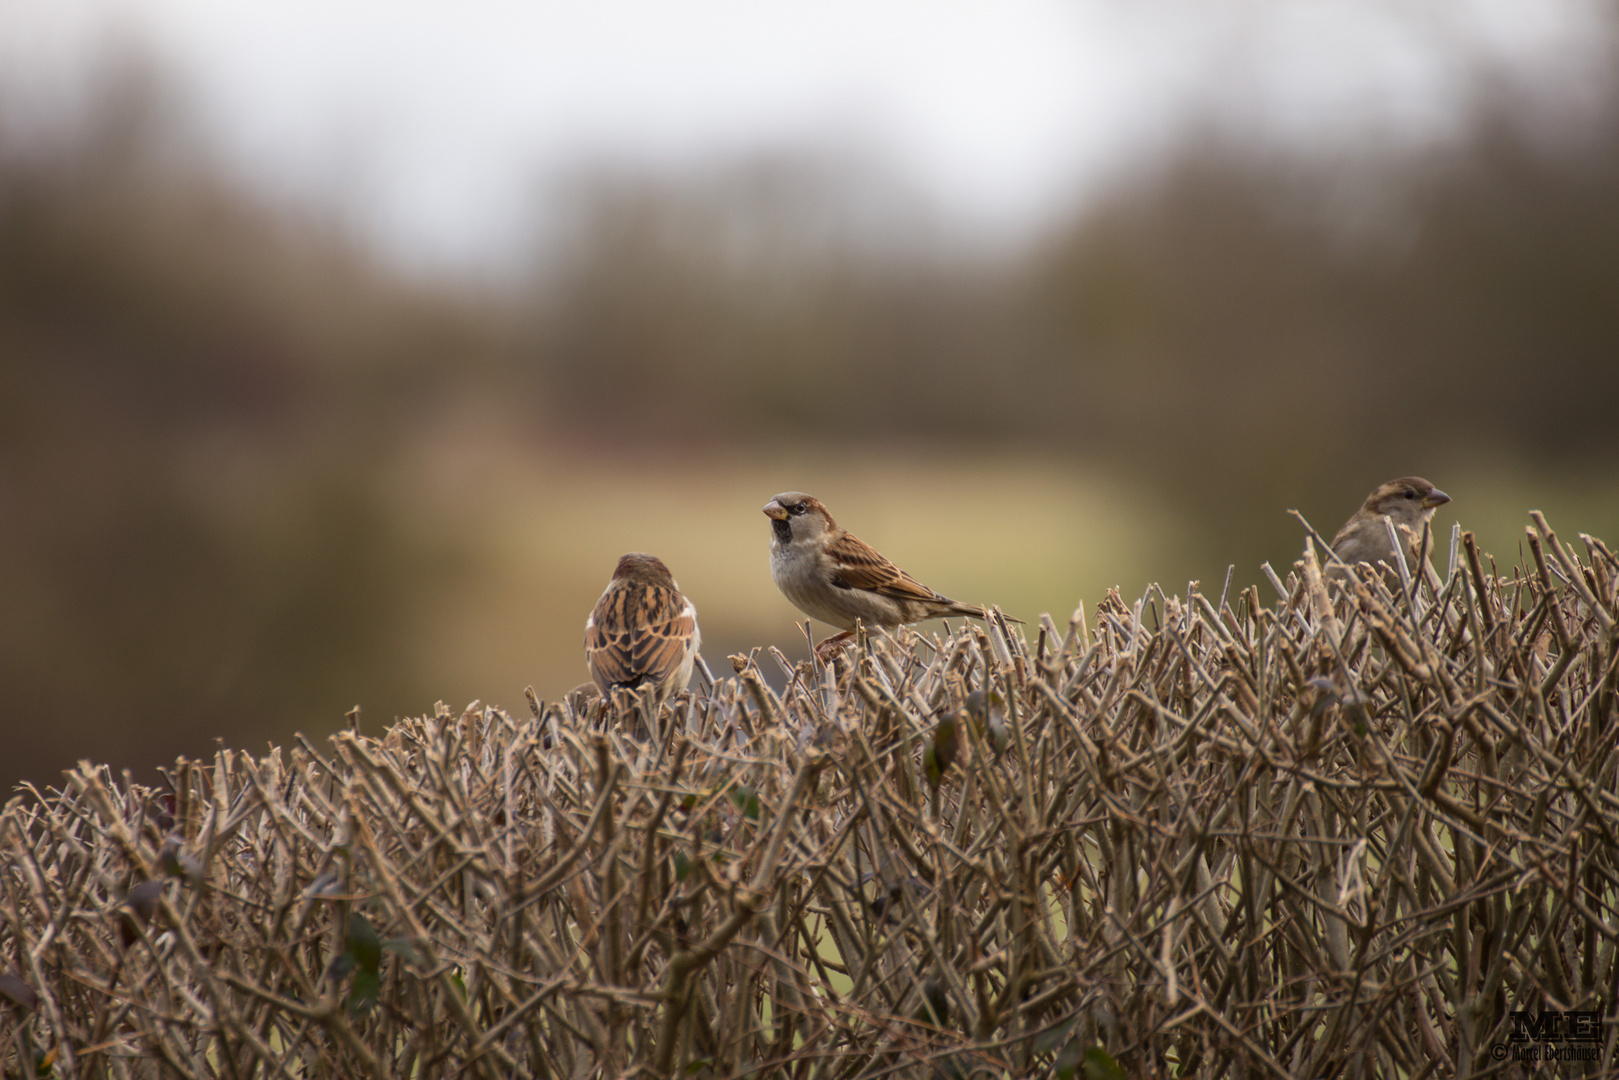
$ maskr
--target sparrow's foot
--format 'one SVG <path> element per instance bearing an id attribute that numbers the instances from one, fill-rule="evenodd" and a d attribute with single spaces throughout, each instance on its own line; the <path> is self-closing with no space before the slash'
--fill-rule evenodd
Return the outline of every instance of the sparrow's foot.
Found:
<path id="1" fill-rule="evenodd" d="M 817 658 L 822 664 L 829 664 L 832 658 L 847 642 L 853 638 L 853 631 L 845 631 L 825 639 L 816 645 L 814 650 Z"/>

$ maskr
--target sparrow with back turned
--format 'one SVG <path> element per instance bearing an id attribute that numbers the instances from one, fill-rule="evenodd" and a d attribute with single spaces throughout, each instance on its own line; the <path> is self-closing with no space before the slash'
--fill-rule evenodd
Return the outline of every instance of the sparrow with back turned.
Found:
<path id="1" fill-rule="evenodd" d="M 1403 538 L 1408 565 L 1417 557 L 1424 525 L 1431 519 L 1437 507 L 1451 501 L 1450 496 L 1420 477 L 1407 477 L 1386 482 L 1372 491 L 1360 508 L 1340 529 L 1334 537 L 1331 546 L 1335 555 L 1348 565 L 1381 562 L 1393 568 L 1396 560 L 1383 519 L 1388 518 L 1394 525 L 1396 535 Z M 1335 564 L 1330 569 L 1341 575 L 1346 571 Z"/>
<path id="2" fill-rule="evenodd" d="M 655 699 L 661 701 L 688 684 L 701 642 L 695 607 L 681 593 L 667 566 L 658 558 L 639 552 L 622 555 L 609 583 L 586 623 L 584 644 L 592 678 L 607 698 L 616 687 L 637 690 L 647 685 L 655 686 Z"/>
<path id="3" fill-rule="evenodd" d="M 779 493 L 762 510 L 772 520 L 771 569 L 774 581 L 784 596 L 805 614 L 838 628 L 843 632 L 820 643 L 816 650 L 824 657 L 850 637 L 858 620 L 869 627 L 891 628 L 928 619 L 957 615 L 984 618 L 984 609 L 954 601 L 921 584 L 867 544 L 838 526 L 820 501 L 802 492 Z"/>

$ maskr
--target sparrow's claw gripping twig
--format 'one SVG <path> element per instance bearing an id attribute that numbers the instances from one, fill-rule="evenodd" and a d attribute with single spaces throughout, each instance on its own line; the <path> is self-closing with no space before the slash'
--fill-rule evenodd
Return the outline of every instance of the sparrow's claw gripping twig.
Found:
<path id="1" fill-rule="evenodd" d="M 817 658 L 823 665 L 831 663 L 832 659 L 853 637 L 853 631 L 844 631 L 831 637 L 824 639 L 816 645 L 814 650 Z"/>

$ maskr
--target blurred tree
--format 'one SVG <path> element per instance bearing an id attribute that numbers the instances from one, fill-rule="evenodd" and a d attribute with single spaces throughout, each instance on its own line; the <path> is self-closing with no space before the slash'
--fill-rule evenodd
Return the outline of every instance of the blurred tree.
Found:
<path id="1" fill-rule="evenodd" d="M 905 191 L 845 160 L 771 155 L 684 178 L 588 173 L 573 186 L 564 216 L 572 225 L 547 251 L 535 284 L 527 337 L 527 367 L 550 405 L 543 415 L 585 440 L 658 442 L 819 437 L 903 440 L 1001 441 L 1015 434 L 1029 407 L 1016 335 L 1003 335 L 1008 300 L 999 266 L 985 265 L 942 243 L 936 225 Z"/>
<path id="2" fill-rule="evenodd" d="M 268 734 L 331 730 L 356 700 L 380 709 L 420 710 L 424 693 L 398 659 L 399 631 L 441 562 L 411 538 L 383 495 L 383 474 L 411 433 L 488 350 L 488 336 L 465 302 L 391 280 L 339 236 L 254 202 L 209 164 L 149 68 L 135 62 L 115 69 L 78 123 L 38 139 L 0 133 L 0 612 L 0 684 L 5 691 L 0 784 L 25 776 L 46 783 L 78 755 L 141 768 L 207 749 L 215 736 L 251 746 Z"/>
<path id="3" fill-rule="evenodd" d="M 1277 530 L 1255 507 L 1315 506 L 1318 525 L 1330 530 L 1354 503 L 1353 493 L 1404 472 L 1435 470 L 1479 453 L 1566 469 L 1611 462 L 1619 443 L 1619 173 L 1619 100 L 1607 100 L 1594 127 L 1528 130 L 1514 119 L 1514 99 L 1483 93 L 1472 134 L 1455 146 L 1400 156 L 1370 148 L 1354 161 L 1320 161 L 1256 150 L 1253 140 L 1217 139 L 1188 146 L 1153 182 L 1131 186 L 1088 212 L 1040 254 L 1028 316 L 1052 328 L 1055 361 L 1085 370 L 1084 383 L 1106 403 L 1099 424 L 1130 449 L 1119 459 L 1203 514 L 1217 534 L 1246 546 Z"/>
<path id="4" fill-rule="evenodd" d="M 1613 91 L 1564 128 L 1524 120 L 1518 94 L 1481 83 L 1470 130 L 1451 144 L 1414 149 L 1368 144 L 1330 160 L 1270 146 L 1246 131 L 1203 130 L 1019 254 L 989 255 L 943 241 L 944 230 L 889 189 L 887 210 L 908 225 L 879 241 L 885 194 L 856 173 L 819 172 L 793 159 L 758 161 L 697 178 L 597 177 L 580 187 L 575 230 L 536 282 L 526 359 L 554 421 L 580 438 L 619 443 L 754 439 L 942 440 L 1049 447 L 1080 454 L 1136 476 L 1199 520 L 1200 558 L 1218 563 L 1295 546 L 1296 527 L 1280 510 L 1299 505 L 1329 532 L 1377 482 L 1407 472 L 1435 473 L 1479 453 L 1566 469 L 1611 459 L 1619 443 L 1619 97 Z"/>

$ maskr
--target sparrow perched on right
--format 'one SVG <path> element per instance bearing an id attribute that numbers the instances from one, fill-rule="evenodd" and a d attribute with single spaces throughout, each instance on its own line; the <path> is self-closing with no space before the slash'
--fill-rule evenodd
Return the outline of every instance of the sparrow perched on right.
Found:
<path id="1" fill-rule="evenodd" d="M 682 595 L 667 566 L 655 556 L 639 553 L 623 554 L 608 585 L 586 623 L 584 644 L 591 676 L 606 698 L 615 687 L 636 690 L 645 685 L 655 685 L 655 698 L 660 702 L 689 683 L 701 641 L 694 605 Z"/>
<path id="2" fill-rule="evenodd" d="M 834 649 L 852 635 L 857 619 L 869 627 L 891 629 L 904 624 L 953 615 L 984 618 L 984 608 L 958 603 L 921 584 L 871 547 L 838 525 L 820 501 L 802 492 L 779 493 L 762 508 L 772 522 L 771 571 L 776 585 L 787 599 L 807 615 L 841 629 L 841 633 L 821 642 L 816 651 Z"/>
<path id="3" fill-rule="evenodd" d="M 1334 554 L 1346 564 L 1382 562 L 1391 567 L 1397 562 L 1382 518 L 1391 519 L 1397 536 L 1405 540 L 1407 563 L 1415 562 L 1424 525 L 1431 519 L 1437 507 L 1449 502 L 1452 498 L 1423 478 L 1407 477 L 1384 483 L 1370 493 L 1360 508 L 1337 532 L 1331 546 Z M 1346 571 L 1334 564 L 1330 569 L 1341 575 Z"/>

